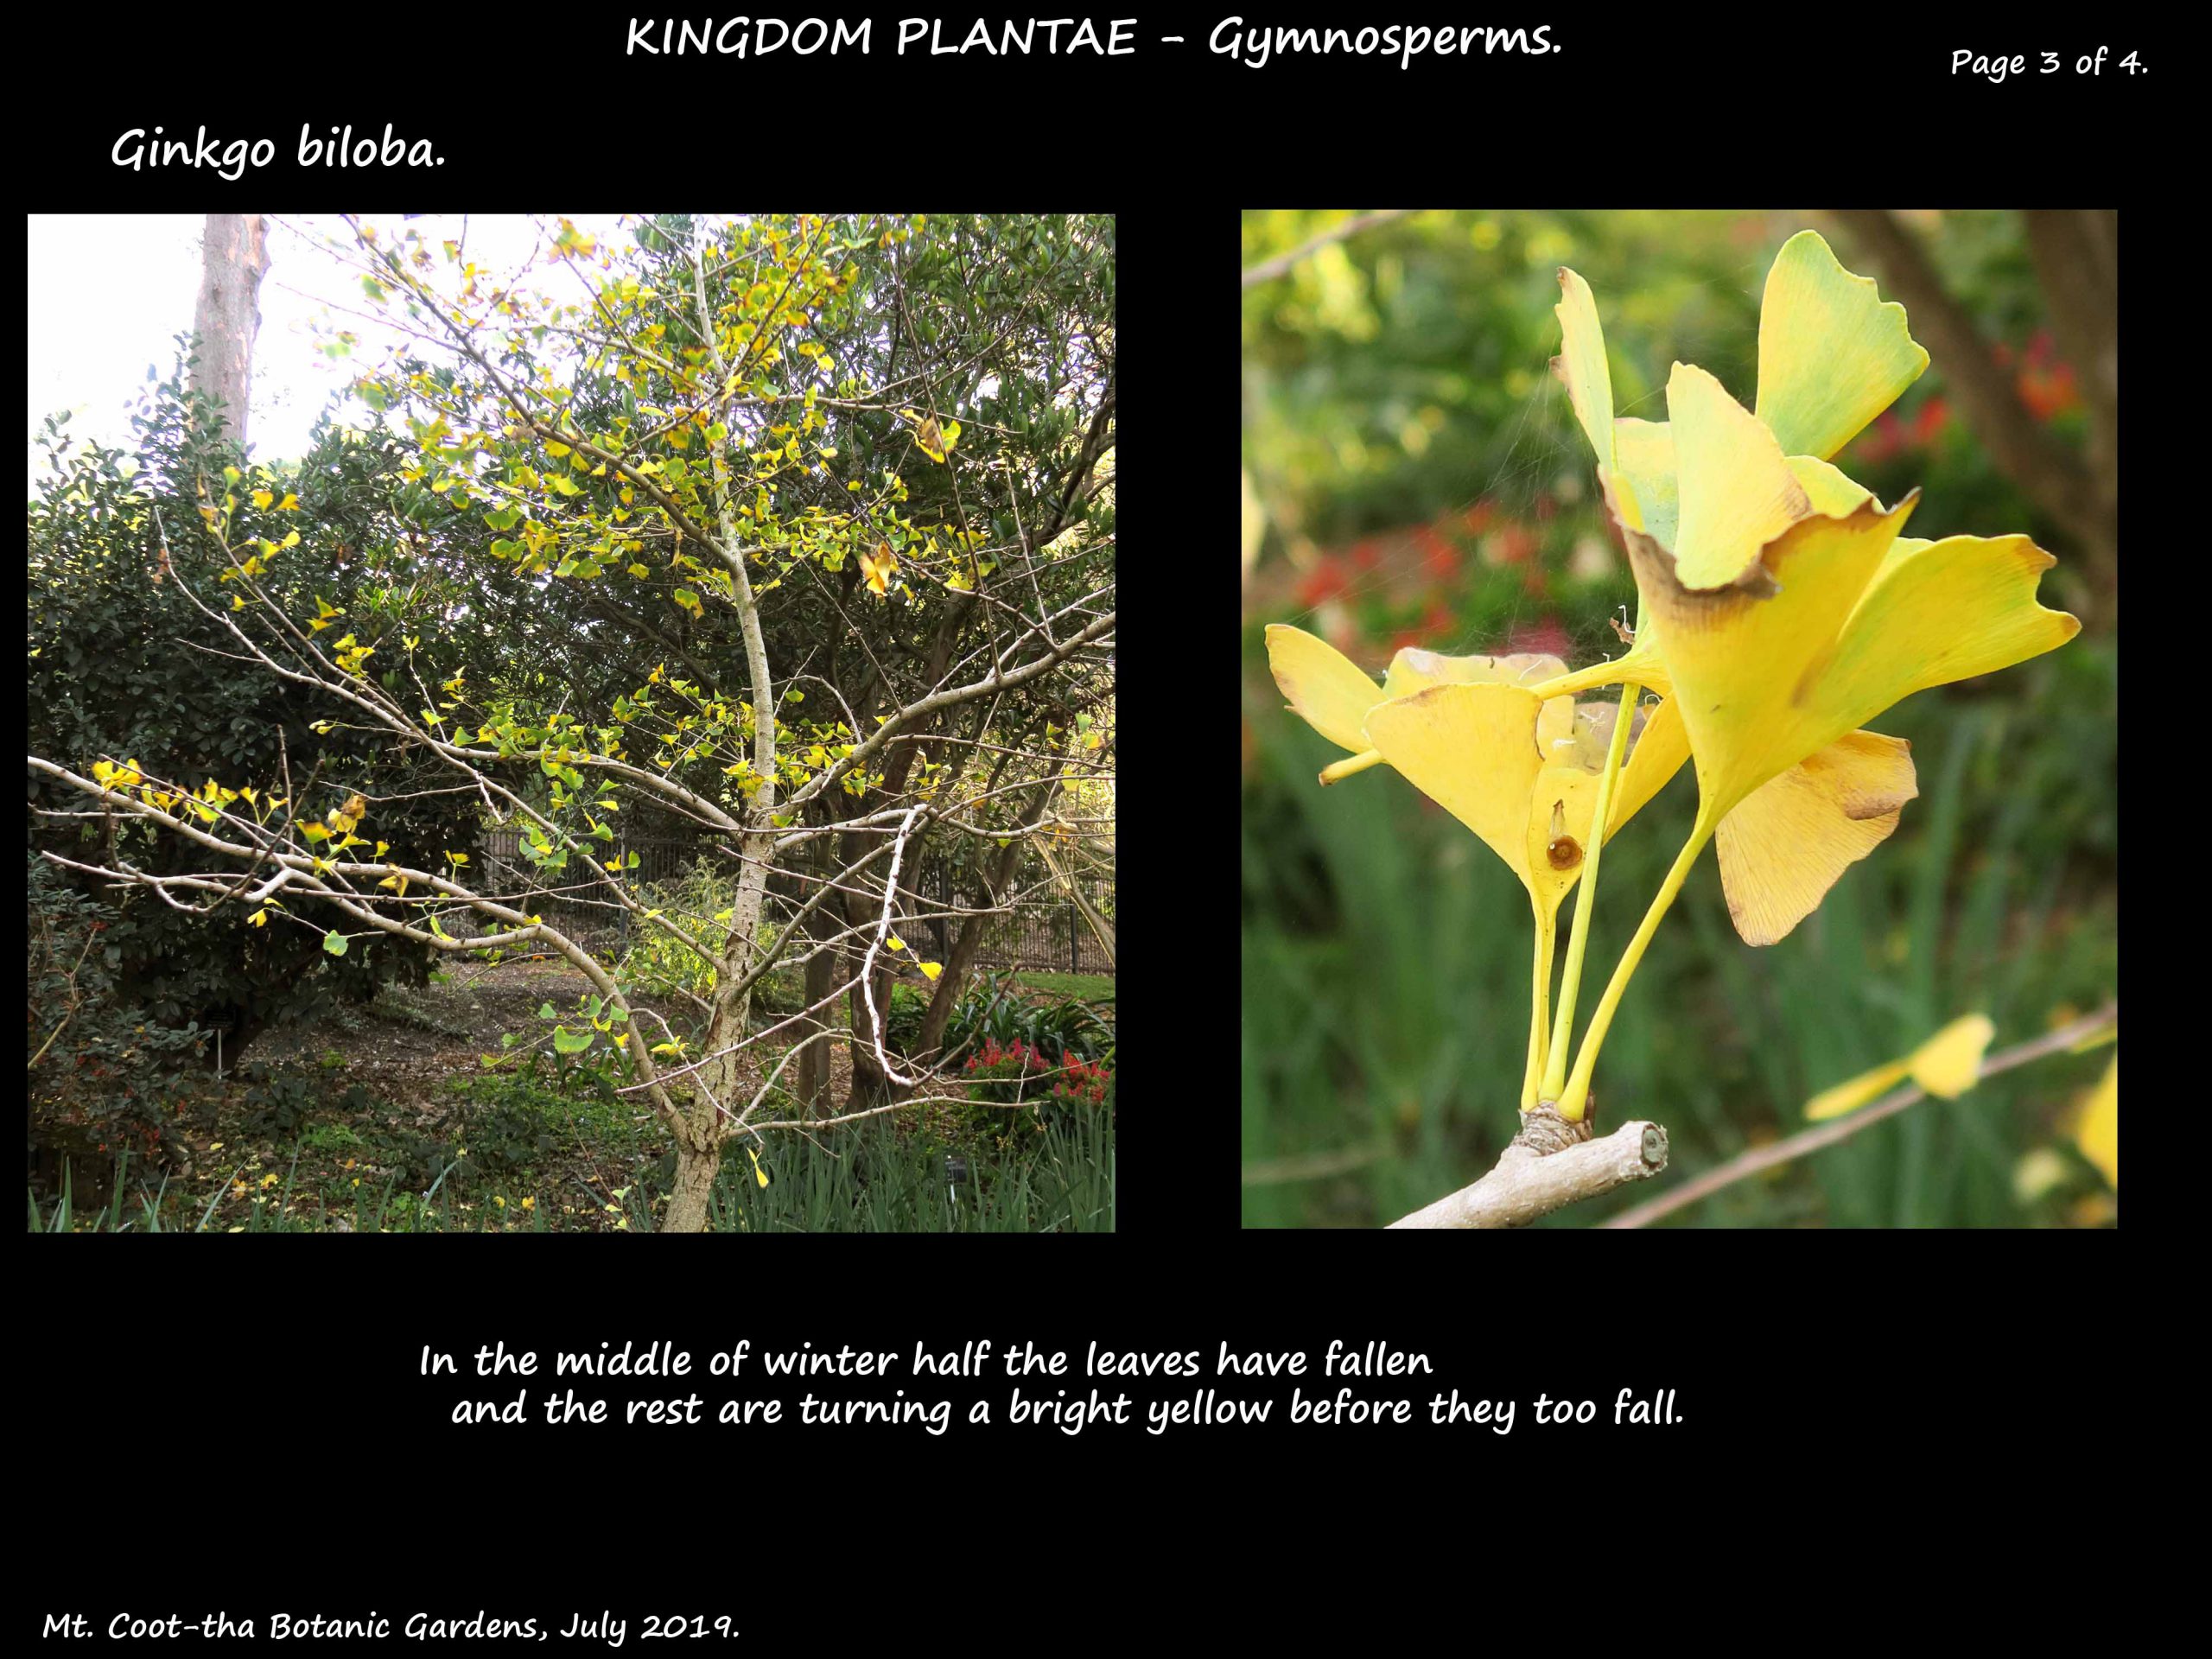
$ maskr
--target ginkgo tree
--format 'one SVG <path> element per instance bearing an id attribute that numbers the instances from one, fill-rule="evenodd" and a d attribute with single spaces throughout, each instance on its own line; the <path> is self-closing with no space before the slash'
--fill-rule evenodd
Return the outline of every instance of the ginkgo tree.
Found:
<path id="1" fill-rule="evenodd" d="M 1096 801 L 1112 752 L 1090 738 L 1110 698 L 1113 637 L 1111 221 L 1071 218 L 1001 221 L 805 216 L 647 219 L 620 245 L 554 219 L 525 270 L 483 269 L 466 245 L 349 219 L 332 249 L 358 270 L 361 306 L 406 344 L 352 385 L 378 441 L 400 446 L 398 513 L 424 569 L 356 613 L 280 573 L 326 553 L 284 479 L 234 463 L 196 480 L 198 524 L 163 528 L 164 563 L 240 664 L 318 704 L 318 724 L 375 738 L 409 772 L 404 796 L 365 776 L 324 781 L 313 799 L 298 777 L 166 779 L 120 755 L 30 758 L 35 774 L 198 852 L 197 866 L 156 874 L 121 857 L 73 862 L 185 907 L 316 931 L 333 958 L 370 935 L 452 956 L 527 948 L 566 960 L 588 984 L 550 1035 L 559 1052 L 595 1060 L 664 1124 L 677 1152 L 664 1228 L 701 1230 L 724 1146 L 937 1098 L 934 1072 L 886 1045 L 888 970 L 911 941 L 912 870 L 926 845 L 967 838 L 997 859 L 1048 833 L 1111 836 L 1095 812 L 1049 808 L 1078 776 Z M 641 1000 L 622 963 L 544 911 L 548 892 L 713 958 L 683 1028 Z M 690 824 L 735 874 L 728 902 L 706 918 L 672 914 L 644 889 L 617 827 L 647 813 Z M 443 791 L 473 796 L 488 823 L 518 829 L 528 880 L 484 868 L 459 848 L 397 844 L 377 831 L 404 800 Z M 845 1112 L 802 1118 L 775 1103 L 806 1053 L 849 1041 L 856 1088 Z M 807 1006 L 772 1024 L 753 1020 L 753 990 L 779 964 L 806 969 Z M 557 658 L 539 648 L 545 614 L 570 621 Z M 921 273 L 976 308 L 925 305 Z M 340 327 L 325 348 L 343 358 L 361 335 Z"/>

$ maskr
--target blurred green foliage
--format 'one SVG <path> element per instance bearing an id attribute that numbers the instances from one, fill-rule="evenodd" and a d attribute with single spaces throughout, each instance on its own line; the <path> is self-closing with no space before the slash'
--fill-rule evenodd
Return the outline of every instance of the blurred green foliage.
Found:
<path id="1" fill-rule="evenodd" d="M 1314 774 L 1339 753 L 1283 709 L 1266 668 L 1262 625 L 1297 623 L 1377 671 L 1395 647 L 1559 650 L 1577 666 L 1619 650 L 1605 621 L 1636 594 L 1595 498 L 1591 457 L 1548 364 L 1558 346 L 1556 267 L 1571 263 L 1599 296 L 1619 412 L 1663 419 L 1665 374 L 1676 359 L 1705 365 L 1747 404 L 1754 391 L 1759 290 L 1776 248 L 1817 213 L 1416 213 L 1330 245 L 1244 295 L 1245 596 L 1242 902 L 1243 1217 L 1247 1225 L 1370 1225 L 1393 1219 L 1482 1173 L 1512 1134 L 1528 1020 L 1528 906 L 1510 873 L 1460 827 L 1387 769 L 1320 789 Z M 1803 1128 L 1802 1103 L 1820 1089 L 1908 1050 L 1958 1014 L 1986 1011 L 2004 1046 L 2108 1001 L 2116 990 L 2116 642 L 2088 632 L 2048 658 L 1911 699 L 1873 723 L 1913 742 L 1921 792 L 1897 831 L 1785 941 L 1757 951 L 1737 938 L 1709 855 L 1694 873 L 1625 998 L 1595 1081 L 1599 1128 L 1647 1116 L 1669 1128 L 1673 1170 L 1657 1184 L 1555 1215 L 1547 1225 L 1586 1226 L 1731 1155 Z M 1836 1147 L 1726 1190 L 1672 1219 L 1690 1225 L 2000 1225 L 2099 1222 L 2113 1212 L 2101 1180 L 2065 1141 L 2068 1115 L 2108 1054 L 2038 1060 L 1948 1103 L 1927 1102 Z M 1886 499 L 1923 488 L 1914 534 L 2031 532 L 2062 561 L 2043 584 L 2046 603 L 2069 603 L 2068 540 L 2034 513 L 1948 409 L 1942 362 L 1835 460 Z M 2077 438 L 2079 403 L 2055 353 L 2014 214 L 1910 215 L 1949 289 L 1967 306 L 2038 419 Z M 1695 785 L 1686 772 L 1607 853 L 1582 1004 L 1586 1014 L 1688 827 Z M 1245 266 L 1293 249 L 1344 215 L 1262 212 L 1245 218 Z"/>

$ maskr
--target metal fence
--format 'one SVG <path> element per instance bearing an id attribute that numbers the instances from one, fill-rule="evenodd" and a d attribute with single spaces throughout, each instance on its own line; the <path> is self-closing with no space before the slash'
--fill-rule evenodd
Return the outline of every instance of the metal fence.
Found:
<path id="1" fill-rule="evenodd" d="M 506 903 L 543 918 L 596 951 L 619 952 L 627 946 L 632 925 L 628 911 L 595 893 L 592 872 L 573 853 L 564 869 L 543 874 L 523 854 L 520 830 L 506 826 L 485 831 L 482 847 L 490 889 Z M 663 883 L 677 879 L 690 864 L 712 853 L 700 843 L 654 839 L 630 840 L 618 836 L 613 842 L 588 843 L 595 856 L 622 861 L 628 881 Z M 637 868 L 630 870 L 626 861 L 632 852 L 639 857 Z"/>
<path id="2" fill-rule="evenodd" d="M 1014 895 L 1007 912 L 986 918 L 976 959 L 979 966 L 1022 968 L 1073 973 L 1113 975 L 1113 963 L 1079 908 L 1057 882 Z M 1113 884 L 1108 882 L 1084 882 L 1082 889 L 1085 900 L 1111 924 L 1114 906 Z M 976 895 L 961 895 L 946 903 L 941 882 L 935 894 L 938 909 L 984 907 L 989 901 Z M 940 950 L 948 949 L 958 918 L 944 918 L 934 924 Z"/>
<path id="3" fill-rule="evenodd" d="M 522 855 L 519 831 L 504 827 L 486 831 L 482 849 L 488 887 L 517 908 L 539 914 L 594 950 L 619 954 L 629 943 L 632 924 L 626 909 L 594 895 L 591 873 L 572 855 L 568 867 L 548 876 Z M 1111 975 L 1114 967 L 1080 910 L 1057 882 L 1009 894 L 1005 912 L 985 918 L 976 959 L 978 966 Z M 721 861 L 710 842 L 618 836 L 613 842 L 592 843 L 594 855 L 621 861 L 629 883 L 663 884 L 677 880 L 699 863 Z M 939 912 L 989 906 L 987 898 L 956 891 L 941 872 L 926 875 L 911 901 L 927 916 L 907 930 L 930 939 L 939 961 L 948 956 L 963 918 Z M 1085 881 L 1083 896 L 1111 923 L 1115 890 L 1110 881 Z M 796 903 L 804 892 L 797 878 L 779 874 L 770 880 L 771 897 Z M 633 852 L 639 861 L 633 870 L 626 861 Z"/>

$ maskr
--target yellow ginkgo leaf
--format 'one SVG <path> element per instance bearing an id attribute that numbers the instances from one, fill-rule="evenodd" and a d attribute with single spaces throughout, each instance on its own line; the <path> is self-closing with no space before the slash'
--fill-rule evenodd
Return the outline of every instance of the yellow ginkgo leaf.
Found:
<path id="1" fill-rule="evenodd" d="M 891 936 L 887 940 L 890 948 L 895 950 L 902 950 L 906 949 L 903 940 L 896 936 Z"/>
<path id="2" fill-rule="evenodd" d="M 1983 1055 L 1994 1034 L 1993 1023 L 1985 1015 L 1973 1014 L 1951 1022 L 1908 1055 L 1823 1091 L 1808 1102 L 1804 1111 L 1808 1122 L 1840 1116 L 1869 1103 L 1908 1077 L 1929 1094 L 1946 1099 L 1956 1098 L 1979 1082 Z"/>
<path id="3" fill-rule="evenodd" d="M 1585 278 L 1563 266 L 1558 272 L 1563 295 L 1554 310 L 1562 323 L 1562 350 L 1552 363 L 1553 373 L 1568 391 L 1571 404 L 1602 466 L 1613 465 L 1615 421 L 1609 372 L 1593 296 Z"/>
<path id="4" fill-rule="evenodd" d="M 1866 856 L 1897 828 L 1903 806 L 1917 794 L 1915 772 L 1905 741 L 1862 729 L 1850 733 L 1752 791 L 1721 821 L 1716 837 L 1718 858 L 1732 918 L 1746 943 L 1760 946 L 1778 941 L 1810 913 L 1851 863 Z"/>
<path id="5" fill-rule="evenodd" d="M 889 577 L 896 571 L 896 562 L 887 543 L 884 543 L 873 553 L 862 552 L 859 564 L 860 571 L 871 590 L 880 595 L 887 594 Z"/>
<path id="6" fill-rule="evenodd" d="M 751 1148 L 747 1147 L 748 1157 L 752 1159 L 755 1173 L 756 1179 L 760 1187 L 765 1188 L 769 1185 L 769 1176 L 760 1164 L 756 1154 Z"/>
<path id="7" fill-rule="evenodd" d="M 933 982 L 938 978 L 942 972 L 942 963 L 931 961 L 925 961 L 916 963 L 919 969 L 928 979 Z"/>
<path id="8" fill-rule="evenodd" d="M 1846 271 L 1819 233 L 1806 230 L 1792 237 L 1779 251 L 1768 276 L 1761 306 L 1757 412 L 1789 454 L 1824 459 L 1833 454 L 1891 404 L 1928 367 L 1929 353 L 1910 338 L 1903 306 L 1879 299 L 1874 280 Z"/>
<path id="9" fill-rule="evenodd" d="M 2101 1169 L 2113 1189 L 2117 1189 L 2117 1058 L 2116 1053 L 2100 1083 L 2085 1098 L 2073 1128 L 2073 1135 L 2082 1154 Z"/>

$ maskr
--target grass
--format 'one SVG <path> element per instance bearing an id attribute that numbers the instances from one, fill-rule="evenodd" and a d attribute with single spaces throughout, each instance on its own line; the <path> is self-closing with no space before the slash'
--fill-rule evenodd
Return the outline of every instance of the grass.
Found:
<path id="1" fill-rule="evenodd" d="M 393 1106 L 353 1083 L 341 1095 L 326 1081 L 331 1069 L 312 1059 L 288 1071 L 261 1070 L 207 1101 L 201 1169 L 184 1179 L 135 1168 L 129 1156 L 63 1162 L 55 1190 L 29 1194 L 32 1231 L 382 1231 L 652 1230 L 674 1166 L 665 1133 L 649 1114 L 576 1071 L 482 1074 L 448 1079 L 430 1111 Z M 771 1135 L 756 1146 L 759 1165 L 738 1145 L 725 1152 L 713 1219 L 717 1230 L 1073 1231 L 1111 1230 L 1115 1215 L 1115 1145 L 1110 1116 L 1096 1112 L 1070 1125 L 1006 1138 L 961 1124 L 942 1107 L 868 1120 L 814 1135 Z"/>
<path id="2" fill-rule="evenodd" d="M 648 1111 L 582 1068 L 547 1056 L 442 1077 L 425 1099 L 419 1074 L 381 1072 L 394 1051 L 390 1044 L 326 1047 L 317 1041 L 274 1065 L 258 1059 L 163 1101 L 199 1166 L 185 1175 L 150 1172 L 105 1154 L 120 1130 L 95 1118 L 54 1151 L 77 1154 L 29 1190 L 33 1230 L 651 1230 L 674 1169 L 666 1131 Z M 971 1124 L 958 1109 L 932 1106 L 804 1136 L 773 1134 L 754 1147 L 771 1178 L 764 1188 L 742 1147 L 727 1153 L 715 1199 L 715 1225 L 728 1230 L 1095 1230 L 1113 1227 L 1115 1158 L 1111 1118 L 1096 1113 L 1069 1126 L 999 1140 L 1003 1123 Z M 480 1018 L 463 1024 L 440 1001 L 380 999 L 374 1014 L 483 1039 Z M 1022 988 L 1041 1001 L 1111 1001 L 1109 976 L 1020 975 Z M 341 1036 L 363 1034 L 343 1021 L 328 1027 Z"/>
<path id="3" fill-rule="evenodd" d="M 1115 1144 L 1110 1122 L 1096 1115 L 1065 1131 L 1052 1127 L 1010 1150 L 980 1139 L 951 1143 L 906 1134 L 881 1119 L 820 1144 L 777 1136 L 761 1161 L 773 1174 L 766 1188 L 757 1183 L 753 1161 L 736 1147 L 726 1155 L 711 1208 L 715 1231 L 1111 1231 L 1115 1218 Z M 465 1160 L 449 1161 L 418 1190 L 395 1172 L 376 1181 L 330 1187 L 301 1173 L 304 1144 L 277 1166 L 248 1159 L 217 1184 L 204 1203 L 160 1182 L 132 1181 L 128 1154 L 118 1156 L 105 1200 L 89 1210 L 76 1205 L 74 1173 L 65 1166 L 60 1191 L 48 1207 L 29 1202 L 31 1232 L 120 1231 L 347 1232 L 652 1230 L 657 1211 L 657 1184 L 650 1172 L 635 1174 L 617 1188 L 577 1179 L 570 1191 L 524 1192 L 511 1182 L 497 1193 L 457 1176 Z"/>
<path id="4" fill-rule="evenodd" d="M 1820 1089 L 1910 1049 L 1953 1016 L 1978 1009 L 1992 1015 L 2000 1046 L 2107 1001 L 2116 985 L 2115 649 L 2089 639 L 1979 686 L 1923 696 L 1882 716 L 1877 728 L 1913 741 L 1921 791 L 1895 836 L 1846 874 L 1816 913 L 1779 944 L 1753 950 L 1734 935 L 1710 855 L 1700 862 L 1623 1001 L 1595 1080 L 1600 1126 L 1647 1116 L 1669 1127 L 1675 1170 L 1687 1174 L 1802 1126 L 1802 1104 Z M 1528 1014 L 1526 900 L 1503 864 L 1399 779 L 1382 771 L 1322 791 L 1312 778 L 1332 750 L 1287 718 L 1268 721 L 1247 782 L 1243 858 L 1241 1087 L 1246 1225 L 1376 1225 L 1465 1183 L 1488 1166 L 1513 1131 Z M 2059 1185 L 2024 1196 L 2014 1176 L 2031 1152 L 2063 1142 L 2065 1115 L 2110 1058 L 2098 1053 L 2043 1060 L 1948 1102 L 1930 1102 L 1766 1178 L 1727 1189 L 1672 1219 L 1676 1225 L 1990 1226 L 2089 1221 L 2107 1213 L 2101 1181 L 2067 1150 Z M 1607 852 L 1590 957 L 1599 985 L 1687 829 L 1694 786 L 1685 773 Z M 1649 1192 L 1580 1205 L 1545 1224 L 1587 1226 Z"/>
<path id="5" fill-rule="evenodd" d="M 1014 982 L 1026 989 L 1046 995 L 1053 1000 L 1111 1001 L 1115 994 L 1115 980 L 1112 976 L 1022 970 L 1015 973 Z"/>

